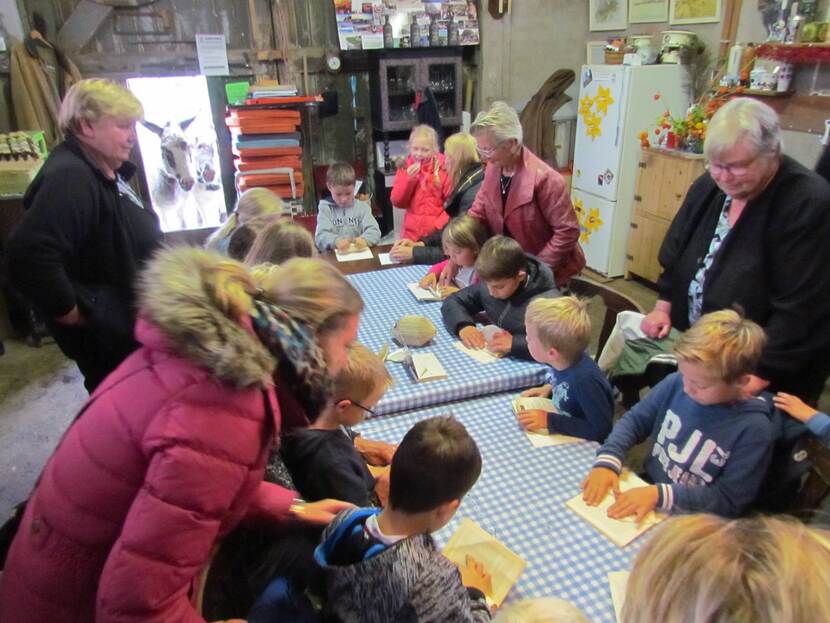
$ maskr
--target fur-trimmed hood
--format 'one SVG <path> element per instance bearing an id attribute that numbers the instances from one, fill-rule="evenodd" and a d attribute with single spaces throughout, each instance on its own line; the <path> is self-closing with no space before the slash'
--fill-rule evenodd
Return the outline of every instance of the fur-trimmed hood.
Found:
<path id="1" fill-rule="evenodd" d="M 264 382 L 272 377 L 278 362 L 251 330 L 240 322 L 229 317 L 218 309 L 205 282 L 207 272 L 219 263 L 233 261 L 221 255 L 194 247 L 173 247 L 160 250 L 143 272 L 139 283 L 139 315 L 159 330 L 167 340 L 169 348 L 194 363 L 209 370 L 217 379 L 238 387 L 245 387 Z M 139 340 L 146 344 L 146 340 L 139 329 Z"/>

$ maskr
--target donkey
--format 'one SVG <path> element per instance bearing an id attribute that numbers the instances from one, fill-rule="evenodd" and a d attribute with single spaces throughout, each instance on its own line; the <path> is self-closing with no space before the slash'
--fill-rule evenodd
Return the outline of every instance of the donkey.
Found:
<path id="1" fill-rule="evenodd" d="M 196 178 L 196 183 L 192 192 L 195 204 L 203 226 L 213 226 L 222 223 L 227 216 L 224 194 L 220 192 L 222 188 L 216 150 L 216 137 L 211 125 L 208 132 L 208 128 L 206 128 L 192 140 Z"/>
<path id="2" fill-rule="evenodd" d="M 150 191 L 154 207 L 158 210 L 165 231 L 186 228 L 185 206 L 188 202 L 189 194 L 195 183 L 191 147 L 185 135 L 187 129 L 195 119 L 196 115 L 177 124 L 168 122 L 162 127 L 147 121 L 141 121 L 144 126 L 159 137 L 161 150 L 161 165 L 155 178 L 150 184 Z"/>

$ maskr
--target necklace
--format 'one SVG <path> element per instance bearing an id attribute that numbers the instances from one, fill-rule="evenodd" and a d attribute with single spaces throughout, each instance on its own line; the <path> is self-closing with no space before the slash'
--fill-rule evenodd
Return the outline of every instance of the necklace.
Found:
<path id="1" fill-rule="evenodd" d="M 502 174 L 500 177 L 500 189 L 503 196 L 507 195 L 510 189 L 512 182 L 513 177 Z"/>

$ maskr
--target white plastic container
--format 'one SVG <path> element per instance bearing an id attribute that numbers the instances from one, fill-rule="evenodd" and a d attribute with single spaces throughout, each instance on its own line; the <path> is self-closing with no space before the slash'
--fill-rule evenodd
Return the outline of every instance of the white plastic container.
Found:
<path id="1" fill-rule="evenodd" d="M 726 74 L 729 77 L 734 77 L 738 79 L 740 75 L 741 65 L 741 60 L 743 55 L 744 47 L 741 43 L 737 43 L 731 47 L 728 58 Z"/>

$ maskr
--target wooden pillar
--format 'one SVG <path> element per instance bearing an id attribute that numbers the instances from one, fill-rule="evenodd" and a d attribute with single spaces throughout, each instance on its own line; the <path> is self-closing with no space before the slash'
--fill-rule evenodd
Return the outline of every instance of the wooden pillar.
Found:
<path id="1" fill-rule="evenodd" d="M 742 5 L 742 0 L 726 0 L 724 10 L 722 24 L 721 38 L 718 55 L 718 62 L 723 63 L 727 57 L 730 49 L 735 43 Z"/>

